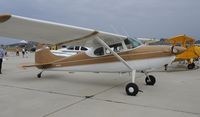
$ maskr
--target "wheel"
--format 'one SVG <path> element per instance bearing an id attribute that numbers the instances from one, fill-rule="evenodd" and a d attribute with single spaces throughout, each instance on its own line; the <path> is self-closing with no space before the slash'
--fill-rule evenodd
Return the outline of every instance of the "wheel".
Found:
<path id="1" fill-rule="evenodd" d="M 168 65 L 169 64 L 165 64 L 164 67 L 165 67 L 165 71 L 167 71 Z"/>
<path id="2" fill-rule="evenodd" d="M 156 81 L 156 78 L 152 75 L 148 75 L 145 79 L 146 85 L 154 85 Z"/>
<path id="3" fill-rule="evenodd" d="M 195 65 L 194 63 L 190 63 L 192 64 L 188 64 L 187 68 L 190 69 L 194 69 Z"/>
<path id="4" fill-rule="evenodd" d="M 40 78 L 41 78 L 41 73 L 37 74 L 37 77 Z"/>
<path id="5" fill-rule="evenodd" d="M 139 90 L 138 86 L 134 83 L 130 83 L 126 85 L 126 91 L 127 95 L 132 96 L 136 96 Z"/>

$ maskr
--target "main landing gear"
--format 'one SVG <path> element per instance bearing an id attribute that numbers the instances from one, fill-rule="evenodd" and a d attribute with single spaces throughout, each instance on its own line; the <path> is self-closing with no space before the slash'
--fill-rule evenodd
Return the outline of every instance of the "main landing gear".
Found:
<path id="1" fill-rule="evenodd" d="M 195 59 L 190 59 L 189 61 L 188 59 L 188 64 L 187 68 L 190 69 L 194 69 L 195 67 L 195 62 L 194 64 Z"/>
<path id="2" fill-rule="evenodd" d="M 137 85 L 138 84 L 132 83 L 128 83 L 126 86 L 126 91 L 127 95 L 132 96 L 136 96 L 139 90 L 139 89 Z"/>
<path id="3" fill-rule="evenodd" d="M 146 85 L 154 85 L 156 82 L 156 78 L 152 75 L 148 75 L 148 77 L 147 75 L 145 79 Z"/>
<path id="4" fill-rule="evenodd" d="M 190 69 L 194 69 L 195 67 L 195 63 L 194 62 L 189 64 L 188 64 L 187 68 Z"/>
<path id="5" fill-rule="evenodd" d="M 132 96 L 136 96 L 139 91 L 139 89 L 137 85 L 136 83 L 135 85 L 135 75 L 136 71 L 135 70 L 131 72 L 132 82 L 127 84 L 125 89 L 127 94 L 127 95 Z M 146 78 L 145 79 L 146 85 L 154 85 L 156 82 L 156 78 L 152 75 L 147 75 L 147 72 L 142 71 L 144 74 L 145 72 Z"/>

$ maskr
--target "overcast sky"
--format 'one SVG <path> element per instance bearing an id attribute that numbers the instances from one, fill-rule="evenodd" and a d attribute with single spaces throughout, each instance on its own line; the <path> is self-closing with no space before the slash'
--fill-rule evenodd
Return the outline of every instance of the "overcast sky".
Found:
<path id="1" fill-rule="evenodd" d="M 181 34 L 185 34 L 193 37 L 200 40 L 200 0 L 0 0 L 0 14 L 7 13 L 28 17 L 51 21 L 72 25 L 100 30 L 135 37 L 160 38 L 167 38 Z"/>

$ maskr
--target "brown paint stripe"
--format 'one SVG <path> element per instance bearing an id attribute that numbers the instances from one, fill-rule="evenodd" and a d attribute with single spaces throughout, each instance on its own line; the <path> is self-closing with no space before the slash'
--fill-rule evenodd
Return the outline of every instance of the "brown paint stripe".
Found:
<path id="1" fill-rule="evenodd" d="M 92 59 L 88 60 L 90 59 L 86 60 L 88 59 L 84 60 L 78 61 L 72 61 L 65 63 L 61 63 L 61 66 L 71 66 L 80 65 L 95 64 L 104 63 L 115 62 L 120 61 L 114 57 L 110 57 L 112 58 L 98 59 L 99 60 Z M 141 60 L 139 57 L 135 56 L 126 56 L 124 57 L 123 57 L 126 61 L 137 60 Z M 159 57 L 163 57 L 170 56 L 165 54 L 159 53 L 156 54 L 162 54 L 162 56 L 159 56 Z M 152 54 L 151 58 L 157 58 L 158 56 L 154 55 L 154 57 Z M 142 59 L 151 59 L 148 57 L 144 58 Z"/>
<path id="2" fill-rule="evenodd" d="M 66 59 L 62 61 L 58 62 L 55 63 L 48 67 L 65 67 L 81 65 L 98 64 L 103 63 L 116 62 L 120 60 L 116 59 L 113 55 L 110 55 L 102 57 L 93 58 L 89 57 L 84 53 L 80 54 L 82 55 L 74 56 L 73 59 Z M 158 52 L 148 52 L 135 54 L 135 53 L 120 55 L 121 57 L 127 61 L 136 60 L 146 59 L 162 57 L 172 56 L 172 54 L 168 52 L 156 51 Z M 77 59 L 78 57 L 80 59 Z M 75 57 L 76 59 L 74 59 Z M 47 66 L 46 68 L 48 68 Z"/>
<path id="3" fill-rule="evenodd" d="M 11 15 L 6 15 L 8 14 L 4 15 L 0 15 L 0 23 L 4 23 L 5 22 L 11 18 Z"/>

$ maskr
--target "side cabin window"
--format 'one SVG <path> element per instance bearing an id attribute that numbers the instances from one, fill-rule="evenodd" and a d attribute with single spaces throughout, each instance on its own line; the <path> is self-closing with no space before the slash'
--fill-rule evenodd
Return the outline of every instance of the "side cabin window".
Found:
<path id="1" fill-rule="evenodd" d="M 95 55 L 99 56 L 104 55 L 111 54 L 111 53 L 107 48 L 101 47 L 99 48 L 97 48 L 94 52 Z M 121 52 L 119 51 L 123 50 L 122 44 L 120 43 L 116 43 L 118 44 L 109 45 L 109 46 L 112 50 L 116 52 Z"/>
<path id="2" fill-rule="evenodd" d="M 67 46 L 66 45 L 62 45 L 61 48 L 66 48 Z"/>
<path id="3" fill-rule="evenodd" d="M 81 50 L 84 51 L 89 50 L 87 48 L 83 47 L 81 47 Z"/>
<path id="4" fill-rule="evenodd" d="M 79 50 L 80 46 L 75 46 L 75 50 Z"/>
<path id="5" fill-rule="evenodd" d="M 70 50 L 74 50 L 74 46 L 70 46 L 66 49 Z"/>
<path id="6" fill-rule="evenodd" d="M 70 46 L 66 48 L 69 50 L 77 50 L 85 51 L 89 50 L 85 47 L 79 46 Z"/>
<path id="7" fill-rule="evenodd" d="M 104 55 L 104 48 L 102 47 L 98 48 L 94 51 L 95 56 L 96 55 L 99 56 Z"/>

